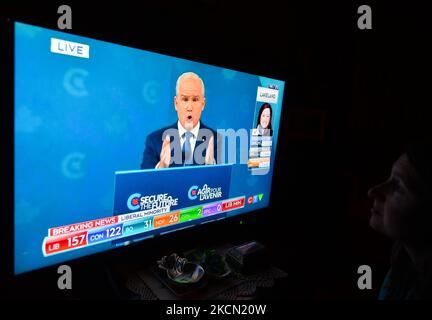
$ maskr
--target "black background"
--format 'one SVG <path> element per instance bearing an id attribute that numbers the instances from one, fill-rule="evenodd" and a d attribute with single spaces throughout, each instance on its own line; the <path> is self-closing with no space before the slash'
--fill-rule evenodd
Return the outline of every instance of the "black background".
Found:
<path id="1" fill-rule="evenodd" d="M 426 8 L 411 2 L 403 4 L 350 2 L 265 1 L 261 3 L 207 0 L 195 1 L 156 1 L 134 2 L 68 3 L 72 8 L 73 29 L 67 32 L 211 64 L 285 80 L 284 104 L 270 209 L 241 227 L 236 221 L 230 227 L 230 234 L 212 226 L 203 233 L 196 230 L 151 243 L 154 256 L 173 248 L 174 241 L 177 249 L 189 246 L 193 237 L 244 240 L 248 237 L 260 239 L 272 251 L 274 262 L 289 272 L 289 280 L 281 283 L 270 296 L 275 298 L 324 299 L 375 299 L 388 266 L 390 241 L 372 231 L 368 225 L 370 205 L 366 194 L 369 187 L 386 178 L 406 142 L 430 134 L 429 108 L 430 76 L 428 71 L 430 30 Z M 56 29 L 59 3 L 20 3 L 8 1 L 0 3 L 0 19 L 8 18 Z M 81 280 L 75 275 L 80 290 L 72 298 L 111 297 L 106 283 L 92 278 L 92 286 L 100 288 L 94 294 L 84 293 L 93 269 L 85 265 L 87 271 Z M 357 289 L 357 268 L 363 264 L 371 265 L 373 272 L 373 290 Z M 372 30 L 358 30 L 357 25 L 357 7 L 368 3 L 372 8 Z M 57 274 L 51 270 L 37 276 L 27 275 L 25 282 L 33 278 L 35 290 L 56 285 Z M 2 141 L 11 151 L 12 141 L 8 125 L 2 127 Z M 12 106 L 8 105 L 2 114 L 4 123 L 12 118 Z M 121 253 L 115 253 L 112 261 L 127 260 Z M 8 188 L 12 187 L 12 176 L 2 172 L 8 179 Z M 101 263 L 102 256 L 97 256 L 91 263 Z M 319 121 L 310 118 L 312 113 Z M 5 155 L 12 161 L 10 152 Z"/>

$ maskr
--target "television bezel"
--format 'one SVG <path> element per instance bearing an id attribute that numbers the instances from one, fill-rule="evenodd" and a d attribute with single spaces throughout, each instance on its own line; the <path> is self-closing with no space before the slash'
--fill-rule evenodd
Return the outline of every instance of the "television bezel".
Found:
<path id="1" fill-rule="evenodd" d="M 125 256 L 133 256 L 156 246 L 160 252 L 164 252 L 175 243 L 175 247 L 182 247 L 182 243 L 177 242 L 179 238 L 183 240 L 183 247 L 187 247 L 189 243 L 194 244 L 193 240 L 189 239 L 191 234 L 208 234 L 209 230 L 218 229 L 229 230 L 234 227 L 241 234 L 247 234 L 251 237 L 260 237 L 256 233 L 264 221 L 270 220 L 275 213 L 272 203 L 272 194 L 270 190 L 269 206 L 261 209 L 254 210 L 220 220 L 216 220 L 209 223 L 197 225 L 192 228 L 182 229 L 160 236 L 136 242 L 130 245 L 115 248 L 65 261 L 63 263 L 46 266 L 18 274 L 14 274 L 14 237 L 15 233 L 14 216 L 14 115 L 15 108 L 14 99 L 14 84 L 15 48 L 14 44 L 15 36 L 15 23 L 24 23 L 56 31 L 60 31 L 40 24 L 19 19 L 8 18 L 4 21 L 0 21 L 0 28 L 5 36 L 0 39 L 5 53 L 0 59 L 0 69 L 5 71 L 2 80 L 4 91 L 1 99 L 6 108 L 1 108 L 0 115 L 2 140 L 4 141 L 4 152 L 7 156 L 3 162 L 5 166 L 0 171 L 0 180 L 6 183 L 1 198 L 5 215 L 5 223 L 6 227 L 0 235 L 0 250 L 3 263 L 0 267 L 0 286 L 13 287 L 16 280 L 31 284 L 31 279 L 43 279 L 50 275 L 57 274 L 58 265 L 67 264 L 76 267 L 90 265 L 96 262 L 118 260 Z M 140 46 L 133 45 L 126 35 L 124 40 L 115 39 L 115 43 L 107 34 L 101 38 L 99 34 L 66 32 L 73 35 L 80 36 L 152 52 L 156 51 Z M 198 59 L 192 60 L 188 57 L 183 57 L 172 52 L 157 52 L 164 55 L 236 70 L 242 72 L 256 74 L 251 70 L 243 70 L 229 66 Z M 279 134 L 278 138 L 280 146 L 283 137 L 282 131 L 284 115 L 287 111 L 282 108 Z M 275 150 L 274 170 L 278 164 L 278 155 L 281 151 Z M 273 190 L 275 182 L 275 175 L 273 170 L 271 190 Z M 276 78 L 270 74 L 262 75 L 263 77 Z M 284 90 L 282 105 L 286 98 L 286 90 Z M 278 76 L 278 80 L 282 81 L 286 84 L 286 80 Z"/>

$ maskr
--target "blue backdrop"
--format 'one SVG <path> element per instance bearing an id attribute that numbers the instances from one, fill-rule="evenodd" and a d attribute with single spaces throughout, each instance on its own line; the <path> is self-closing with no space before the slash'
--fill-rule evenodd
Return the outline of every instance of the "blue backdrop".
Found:
<path id="1" fill-rule="evenodd" d="M 275 151 L 282 104 L 284 82 L 140 50 L 24 24 L 15 23 L 15 272 L 19 273 L 111 248 L 111 244 L 103 244 L 48 257 L 42 256 L 42 242 L 49 228 L 113 215 L 115 171 L 139 169 L 146 137 L 150 132 L 178 121 L 173 103 L 176 79 L 183 72 L 192 71 L 201 76 L 205 84 L 207 103 L 202 115 L 202 122 L 213 128 L 251 129 L 254 125 L 257 86 L 279 85 L 279 101 L 273 112 L 274 140 L 273 155 Z M 268 175 L 258 176 L 251 175 L 246 165 L 234 164 L 232 172 L 230 196 L 264 194 L 262 202 L 237 211 L 236 214 L 268 205 L 273 164 Z M 90 59 L 50 53 L 50 37 L 86 44 L 90 46 Z"/>

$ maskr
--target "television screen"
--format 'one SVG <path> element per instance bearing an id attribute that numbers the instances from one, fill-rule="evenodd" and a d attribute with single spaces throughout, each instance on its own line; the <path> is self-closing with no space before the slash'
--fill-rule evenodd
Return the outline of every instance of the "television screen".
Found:
<path id="1" fill-rule="evenodd" d="M 21 23 L 14 22 L 14 273 L 18 274 L 125 245 L 178 230 L 268 207 L 280 119 L 284 86 L 283 81 L 173 57 Z"/>

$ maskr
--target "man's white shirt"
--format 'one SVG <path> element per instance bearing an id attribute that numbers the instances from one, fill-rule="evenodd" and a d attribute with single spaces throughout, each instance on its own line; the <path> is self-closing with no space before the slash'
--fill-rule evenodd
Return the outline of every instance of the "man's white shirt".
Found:
<path id="1" fill-rule="evenodd" d="M 191 138 L 190 136 L 190 141 L 192 154 L 194 154 L 194 151 L 197 139 L 199 132 L 200 124 L 200 120 L 195 127 L 190 131 L 192 134 Z M 180 138 L 180 143 L 182 151 L 183 150 L 183 146 L 186 140 L 184 134 L 187 131 L 181 124 L 179 120 L 177 123 L 177 125 Z"/>
<path id="2" fill-rule="evenodd" d="M 191 130 L 192 136 L 190 137 L 190 141 L 192 154 L 194 154 L 194 151 L 200 127 L 200 120 L 195 127 Z M 183 146 L 186 140 L 184 134 L 187 131 L 181 124 L 178 120 L 177 125 L 180 141 L 181 150 L 183 150 Z M 159 161 L 158 163 L 155 167 L 157 170 L 159 167 Z"/>

